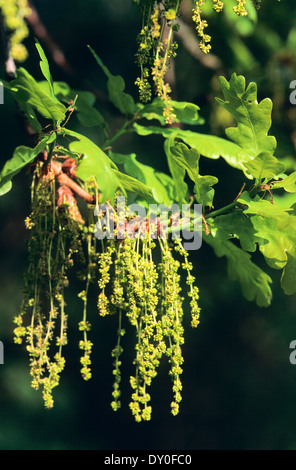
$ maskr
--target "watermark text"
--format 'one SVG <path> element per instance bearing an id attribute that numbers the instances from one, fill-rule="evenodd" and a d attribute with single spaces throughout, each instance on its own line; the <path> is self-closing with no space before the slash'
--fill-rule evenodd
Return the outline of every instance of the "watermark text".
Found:
<path id="1" fill-rule="evenodd" d="M 4 363 L 4 346 L 2 341 L 0 341 L 0 365 L 3 365 Z"/>
<path id="2" fill-rule="evenodd" d="M 0 80 L 0 105 L 3 104 L 4 104 L 4 86 L 2 82 Z"/>
<path id="3" fill-rule="evenodd" d="M 201 249 L 202 241 L 202 205 L 198 204 L 191 205 L 183 203 L 181 208 L 178 204 L 173 204 L 169 207 L 163 204 L 150 204 L 148 208 L 136 203 L 127 206 L 126 201 L 124 196 L 118 196 L 116 200 L 115 209 L 109 204 L 99 204 L 96 208 L 94 214 L 98 219 L 95 228 L 95 237 L 100 240 L 107 239 L 114 239 L 123 240 L 126 238 L 133 239 L 137 238 L 142 239 L 166 239 L 170 236 L 174 239 L 184 239 L 183 246 L 186 251 Z"/>
<path id="4" fill-rule="evenodd" d="M 290 93 L 290 102 L 292 105 L 296 105 L 296 80 L 295 80 L 290 83 L 290 89 L 294 90 Z"/>

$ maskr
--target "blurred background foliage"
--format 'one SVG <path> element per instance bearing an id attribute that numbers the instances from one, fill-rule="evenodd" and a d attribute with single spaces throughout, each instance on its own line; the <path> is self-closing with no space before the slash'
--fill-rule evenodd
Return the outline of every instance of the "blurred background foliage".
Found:
<path id="1" fill-rule="evenodd" d="M 27 354 L 24 348 L 12 344 L 12 319 L 20 303 L 23 271 L 26 267 L 26 233 L 23 220 L 29 213 L 29 175 L 23 173 L 16 177 L 13 190 L 0 200 L 0 338 L 5 348 L 5 364 L 0 367 L 0 449 L 93 449 L 116 450 L 147 449 L 151 450 L 238 449 L 296 449 L 296 409 L 295 405 L 296 381 L 296 368 L 289 363 L 289 343 L 296 338 L 296 315 L 295 296 L 285 297 L 279 287 L 279 275 L 265 267 L 259 254 L 253 258 L 273 277 L 274 301 L 269 309 L 261 309 L 243 299 L 238 284 L 227 279 L 225 261 L 215 257 L 207 245 L 191 256 L 200 288 L 202 313 L 201 323 L 197 330 L 191 331 L 189 317 L 185 320 L 186 340 L 184 348 L 183 400 L 179 417 L 170 416 L 171 386 L 164 363 L 151 389 L 153 410 L 151 423 L 135 424 L 128 407 L 130 393 L 129 378 L 133 353 L 133 336 L 126 337 L 124 355 L 122 409 L 115 414 L 110 408 L 112 381 L 112 359 L 110 353 L 115 344 L 117 327 L 112 318 L 98 319 L 96 308 L 96 291 L 94 285 L 89 318 L 93 325 L 93 378 L 88 384 L 81 381 L 80 372 L 77 325 L 81 317 L 82 302 L 76 297 L 76 283 L 75 278 L 67 293 L 69 321 L 69 344 L 66 349 L 67 366 L 55 395 L 55 409 L 45 412 L 40 394 L 31 389 Z M 220 95 L 218 77 L 221 73 L 229 77 L 233 70 L 258 83 L 260 100 L 268 95 L 274 102 L 272 134 L 278 139 L 278 156 L 289 159 L 291 166 L 295 166 L 296 124 L 296 107 L 289 103 L 290 82 L 296 79 L 296 21 L 294 0 L 264 0 L 257 17 L 255 12 L 248 18 L 238 18 L 229 12 L 231 1 L 223 14 L 209 13 L 209 32 L 213 37 L 213 56 L 206 60 L 197 53 L 190 16 L 191 3 L 183 0 L 183 20 L 186 24 L 186 35 L 178 36 L 179 52 L 174 65 L 175 79 L 174 98 L 198 104 L 205 119 L 202 131 L 222 135 L 231 122 L 225 111 L 216 104 L 215 97 Z M 129 0 L 35 0 L 34 5 L 53 40 L 60 46 L 72 68 L 70 74 L 59 67 L 48 53 L 54 79 L 66 81 L 74 88 L 94 90 L 98 99 L 98 108 L 107 119 L 111 129 L 116 130 L 123 119 L 107 101 L 105 78 L 87 49 L 88 43 L 94 48 L 111 71 L 124 77 L 127 90 L 136 97 L 135 81 L 138 71 L 134 61 L 137 34 L 141 25 L 141 18 L 136 6 Z M 216 208 L 231 202 L 238 193 L 243 181 L 239 172 L 228 167 L 225 162 L 202 159 L 201 173 L 218 175 L 220 182 L 216 188 Z M 116 143 L 116 151 L 137 153 L 140 160 L 167 172 L 161 137 L 141 138 L 129 135 Z M 12 154 L 13 149 L 25 141 L 15 119 L 14 103 L 8 97 L 0 110 L 1 140 L 1 167 Z M 33 32 L 26 43 L 31 55 L 25 65 L 37 79 L 39 72 Z M 97 143 L 101 143 L 100 129 L 86 131 Z M 80 128 L 73 118 L 72 127 Z"/>

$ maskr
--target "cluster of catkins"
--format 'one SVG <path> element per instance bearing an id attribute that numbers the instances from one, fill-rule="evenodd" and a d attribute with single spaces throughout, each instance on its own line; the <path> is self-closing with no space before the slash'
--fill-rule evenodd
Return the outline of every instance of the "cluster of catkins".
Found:
<path id="1" fill-rule="evenodd" d="M 163 101 L 163 116 L 166 124 L 172 124 L 176 118 L 172 104 L 171 95 L 171 88 L 166 78 L 170 65 L 170 59 L 176 57 L 178 45 L 174 40 L 174 31 L 179 31 L 178 17 L 180 16 L 182 0 L 132 0 L 141 7 L 143 17 L 141 30 L 138 36 L 138 50 L 136 54 L 136 62 L 140 69 L 141 73 L 135 83 L 138 87 L 140 100 L 144 103 L 150 102 L 153 92 Z M 192 0 L 192 19 L 196 29 L 199 39 L 199 47 L 206 54 L 210 52 L 211 48 L 211 36 L 205 32 L 209 22 L 203 18 L 204 7 L 211 2 L 213 9 L 217 12 L 221 12 L 224 7 L 224 2 L 220 0 Z M 237 0 L 233 8 L 235 14 L 239 16 L 245 16 L 249 14 L 246 8 L 247 0 Z M 253 0 L 254 6 L 258 9 L 262 0 Z"/>
<path id="2" fill-rule="evenodd" d="M 191 322 L 193 327 L 198 326 L 200 311 L 198 304 L 199 294 L 198 289 L 194 284 L 195 280 L 191 273 L 192 265 L 188 260 L 188 254 L 184 249 L 179 239 L 174 240 L 173 246 L 165 239 L 136 239 L 126 239 L 120 242 L 110 241 L 99 257 L 100 275 L 99 286 L 101 290 L 99 295 L 98 306 L 100 315 L 117 314 L 119 323 L 117 344 L 112 353 L 114 360 L 114 385 L 112 406 L 115 411 L 121 406 L 120 394 L 122 342 L 122 338 L 125 334 L 124 319 L 134 327 L 136 335 L 135 358 L 135 374 L 129 379 L 133 391 L 130 407 L 136 421 L 149 420 L 151 416 L 150 396 L 148 390 L 153 378 L 157 375 L 157 370 L 162 356 L 167 356 L 170 364 L 170 373 L 173 383 L 173 400 L 171 404 L 171 410 L 174 415 L 178 414 L 182 387 L 181 379 L 183 359 L 182 352 L 182 347 L 184 340 L 183 318 L 184 314 L 180 271 L 185 270 L 190 300 L 192 318 Z M 178 260 L 179 256 L 183 261 Z"/>
<path id="3" fill-rule="evenodd" d="M 151 416 L 149 388 L 164 355 L 169 360 L 173 392 L 171 410 L 174 415 L 178 414 L 182 387 L 181 379 L 183 359 L 182 346 L 184 342 L 183 311 L 184 300 L 181 285 L 183 271 L 187 282 L 192 326 L 198 326 L 200 311 L 198 304 L 199 292 L 192 274 L 193 267 L 180 239 L 169 240 L 165 238 L 152 237 L 148 230 L 146 236 L 129 236 L 98 241 L 95 235 L 94 215 L 96 204 L 89 205 L 88 221 L 84 223 L 76 220 L 71 201 L 66 198 L 62 201 L 56 180 L 44 172 L 45 164 L 39 164 L 35 170 L 32 185 L 32 212 L 25 222 L 30 234 L 28 242 L 29 263 L 25 276 L 23 301 L 19 312 L 15 317 L 15 341 L 18 345 L 25 342 L 29 357 L 33 388 L 37 390 L 41 388 L 46 409 L 54 406 L 53 389 L 59 385 L 61 373 L 65 367 L 64 348 L 68 342 L 67 329 L 69 317 L 66 311 L 65 290 L 69 285 L 68 272 L 74 265 L 80 280 L 85 281 L 85 289 L 77 295 L 83 302 L 83 318 L 77 323 L 82 336 L 78 346 L 82 352 L 81 363 L 81 372 L 83 379 L 88 380 L 92 377 L 91 362 L 92 343 L 89 338 L 91 323 L 87 320 L 88 303 L 88 291 L 91 283 L 98 283 L 98 309 L 100 316 L 118 315 L 117 343 L 112 352 L 114 381 L 111 406 L 115 411 L 121 407 L 120 396 L 122 346 L 127 324 L 135 330 L 135 374 L 129 378 L 132 390 L 130 408 L 136 421 L 149 420 Z"/>
<path id="4" fill-rule="evenodd" d="M 24 277 L 23 298 L 19 313 L 14 318 L 15 327 L 14 332 L 15 343 L 21 344 L 25 341 L 30 360 L 30 372 L 32 379 L 32 387 L 37 390 L 42 388 L 43 397 L 46 408 L 52 408 L 54 404 L 52 390 L 59 385 L 60 375 L 65 365 L 65 359 L 63 355 L 63 348 L 68 344 L 67 331 L 68 317 L 66 313 L 65 290 L 68 285 L 68 271 L 73 266 L 75 257 L 83 260 L 82 236 L 83 232 L 77 223 L 70 217 L 67 205 L 61 205 L 57 211 L 56 189 L 55 180 L 44 176 L 39 166 L 34 175 L 32 186 L 32 210 L 31 215 L 25 219 L 26 228 L 30 231 L 30 237 L 28 241 L 28 267 Z"/>

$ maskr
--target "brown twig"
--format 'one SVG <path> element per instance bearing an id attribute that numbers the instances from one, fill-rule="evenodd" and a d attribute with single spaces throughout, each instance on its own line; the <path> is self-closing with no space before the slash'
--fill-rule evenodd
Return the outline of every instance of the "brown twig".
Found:
<path id="1" fill-rule="evenodd" d="M 60 67 L 65 73 L 71 77 L 75 77 L 76 81 L 80 82 L 80 86 L 87 89 L 94 94 L 95 97 L 102 102 L 107 102 L 108 100 L 105 94 L 99 90 L 94 88 L 80 73 L 67 59 L 65 54 L 61 48 L 52 38 L 49 32 L 42 21 L 39 14 L 37 10 L 34 6 L 31 0 L 28 0 L 28 3 L 31 9 L 31 15 L 26 18 L 27 23 L 28 25 L 35 35 L 45 47 L 58 67 Z"/>
<path id="2" fill-rule="evenodd" d="M 3 15 L 1 8 L 0 9 L 0 30 L 1 44 L 1 48 L 3 53 L 5 69 L 5 73 L 7 80 L 11 80 L 15 78 L 16 69 L 16 65 L 14 60 L 11 55 L 10 43 L 9 41 L 7 32 Z"/>
<path id="3" fill-rule="evenodd" d="M 16 71 L 16 66 L 14 60 L 11 55 L 10 45 L 4 20 L 3 14 L 1 8 L 0 10 L 0 31 L 1 43 L 1 47 L 3 54 L 5 66 L 5 72 L 7 80 L 11 80 L 14 79 Z"/>
<path id="4" fill-rule="evenodd" d="M 74 193 L 68 186 L 62 185 L 58 188 L 57 193 L 57 207 L 59 208 L 63 206 L 63 205 L 67 205 L 68 212 L 70 217 L 78 223 L 82 224 L 82 225 L 86 224 L 82 217 L 78 208 L 76 198 Z"/>
<path id="5" fill-rule="evenodd" d="M 241 188 L 240 191 L 234 200 L 234 202 L 238 200 L 238 199 L 241 195 L 245 188 L 246 184 L 247 183 L 244 183 Z"/>
<path id="6" fill-rule="evenodd" d="M 208 225 L 204 216 L 203 214 L 202 216 L 202 220 L 204 224 L 205 229 L 205 233 L 207 236 L 211 233 L 210 232 Z"/>
<path id="7" fill-rule="evenodd" d="M 82 188 L 72 179 L 63 171 L 63 167 L 61 163 L 52 160 L 51 164 L 51 168 L 58 182 L 61 186 L 66 186 L 70 188 L 74 193 L 82 199 L 89 204 L 93 204 L 94 202 L 94 196 L 90 194 Z"/>
<path id="8" fill-rule="evenodd" d="M 31 10 L 31 14 L 26 18 L 28 24 L 38 39 L 44 43 L 51 54 L 53 59 L 56 64 L 68 74 L 72 75 L 75 73 L 73 67 L 68 61 L 64 53 L 51 37 L 43 23 L 40 18 L 39 14 L 34 6 L 30 0 L 28 2 L 28 3 Z"/>

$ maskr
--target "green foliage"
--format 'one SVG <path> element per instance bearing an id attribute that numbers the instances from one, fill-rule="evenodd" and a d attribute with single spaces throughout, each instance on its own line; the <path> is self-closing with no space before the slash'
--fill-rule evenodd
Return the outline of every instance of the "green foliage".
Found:
<path id="1" fill-rule="evenodd" d="M 258 239 L 259 248 L 269 266 L 275 269 L 283 269 L 281 284 L 283 289 L 286 294 L 291 294 L 296 292 L 296 284 L 292 277 L 296 275 L 295 269 L 296 247 L 296 218 L 294 214 L 293 208 L 283 208 L 276 206 L 265 200 L 255 199 L 251 199 L 248 194 L 243 193 L 238 200 L 248 207 L 243 212 L 251 217 L 252 224 L 256 232 L 256 236 Z"/>
<path id="2" fill-rule="evenodd" d="M 36 43 L 36 47 L 41 59 L 40 64 L 40 68 L 48 85 L 48 93 L 54 101 L 56 98 L 54 90 L 53 81 L 50 70 L 48 61 L 46 56 L 39 42 L 37 40 Z"/>
<path id="3" fill-rule="evenodd" d="M 219 137 L 195 132 L 188 130 L 181 130 L 173 128 L 163 128 L 155 126 L 145 126 L 135 123 L 134 128 L 138 135 L 143 136 L 148 136 L 152 134 L 161 134 L 165 139 L 173 138 L 182 140 L 187 145 L 196 149 L 201 155 L 211 159 L 217 159 L 221 157 L 230 165 L 236 168 L 241 168 L 240 161 L 238 155 L 239 147 L 231 142 Z"/>
<path id="4" fill-rule="evenodd" d="M 16 78 L 10 84 L 6 84 L 6 86 L 11 92 L 16 100 L 21 104 L 25 104 L 30 106 L 46 119 L 50 119 L 53 123 L 58 123 L 64 120 L 66 115 L 66 108 L 54 97 L 49 89 L 47 92 L 42 89 L 35 80 L 24 68 L 19 68 L 16 73 Z"/>
<path id="5" fill-rule="evenodd" d="M 212 227 L 211 231 L 213 236 L 217 239 L 226 240 L 235 239 L 239 241 L 241 248 L 245 251 L 251 252 L 255 252 L 257 248 L 257 244 L 259 240 L 255 234 L 255 230 L 252 223 L 251 219 L 244 214 L 242 210 L 234 210 L 229 213 L 224 215 L 221 215 L 214 220 L 210 222 Z"/>
<path id="6" fill-rule="evenodd" d="M 135 194 L 144 200 L 147 200 L 152 199 L 153 195 L 151 189 L 146 185 L 128 175 L 123 173 L 116 170 L 113 170 L 115 174 L 119 179 L 122 186 L 125 190 L 127 192 L 133 193 Z"/>
<path id="7" fill-rule="evenodd" d="M 191 180 L 195 183 L 194 187 L 194 191 L 197 202 L 201 204 L 205 207 L 212 207 L 213 203 L 214 195 L 214 191 L 212 186 L 218 183 L 218 179 L 215 177 L 207 175 L 208 176 L 201 176 L 199 173 L 199 162 L 200 156 L 198 152 L 194 149 L 189 149 L 186 145 L 182 144 L 177 144 L 176 146 L 171 148 L 171 150 L 173 157 L 179 166 L 183 167 L 187 172 Z"/>
<path id="8" fill-rule="evenodd" d="M 228 265 L 228 275 L 231 280 L 239 280 L 243 293 L 247 300 L 251 301 L 255 300 L 258 306 L 263 307 L 269 306 L 271 302 L 272 296 L 270 285 L 272 281 L 270 277 L 260 269 L 257 265 L 252 262 L 249 254 L 233 244 L 232 242 L 210 236 L 206 237 L 206 242 L 213 247 L 215 252 L 218 257 L 226 257 Z"/>
<path id="9" fill-rule="evenodd" d="M 184 124 L 193 125 L 204 124 L 204 119 L 200 117 L 198 111 L 200 110 L 199 106 L 192 103 L 183 102 L 179 102 L 172 100 L 171 103 L 175 117 L 175 122 Z M 152 102 L 145 105 L 138 104 L 138 108 L 137 115 L 142 118 L 146 118 L 148 120 L 158 120 L 163 127 L 166 123 L 163 114 L 165 106 L 163 102 L 160 98 L 155 98 Z"/>
<path id="10" fill-rule="evenodd" d="M 34 149 L 24 146 L 17 147 L 15 150 L 12 158 L 6 162 L 0 174 L 0 196 L 4 195 L 11 190 L 12 186 L 12 181 L 13 177 L 17 175 L 20 171 L 33 161 L 44 148 L 56 139 L 56 134 L 54 133 L 44 137 L 38 144 Z"/>
<path id="11" fill-rule="evenodd" d="M 268 135 L 271 125 L 272 101 L 267 98 L 258 103 L 257 98 L 257 84 L 251 83 L 246 87 L 245 79 L 244 77 L 233 74 L 229 82 L 223 77 L 219 77 L 222 90 L 224 96 L 224 100 L 217 98 L 218 102 L 233 116 L 237 123 L 237 128 L 228 128 L 226 131 L 227 136 L 236 144 L 241 148 L 237 154 L 237 158 L 247 177 L 256 179 L 256 175 L 261 176 L 265 165 L 270 165 L 270 161 L 275 151 L 276 147 L 276 139 L 272 136 Z M 254 167 L 250 166 L 249 161 L 261 155 Z M 250 170 L 255 169 L 254 175 Z M 246 161 L 249 166 L 245 166 Z M 280 166 L 278 162 L 276 168 Z"/>
<path id="12" fill-rule="evenodd" d="M 123 164 L 125 172 L 134 178 L 147 188 L 146 195 L 146 204 L 142 197 L 141 202 L 146 205 L 147 202 L 161 204 L 165 204 L 169 206 L 175 201 L 175 191 L 173 179 L 168 175 L 160 172 L 149 166 L 139 162 L 135 154 L 125 155 L 112 153 L 111 151 L 110 156 L 112 160 L 119 164 Z"/>
<path id="13" fill-rule="evenodd" d="M 37 43 L 41 71 L 45 80 L 38 82 L 24 69 L 19 69 L 15 79 L 6 86 L 26 114 L 38 137 L 38 145 L 34 148 L 19 146 L 0 172 L 0 196 L 11 190 L 13 177 L 29 164 L 33 163 L 33 216 L 26 222 L 27 228 L 37 230 L 43 259 L 47 248 L 42 243 L 42 231 L 51 226 L 50 244 L 63 244 L 66 240 L 58 238 L 64 222 L 77 229 L 69 257 L 62 251 L 61 265 L 68 266 L 74 252 L 83 256 L 82 244 L 88 256 L 84 263 L 82 278 L 87 288 L 78 295 L 84 304 L 84 317 L 79 327 L 85 336 L 79 347 L 84 354 L 81 360 L 83 378 L 90 379 L 90 355 L 92 344 L 85 335 L 91 327 L 86 319 L 88 287 L 98 273 L 100 291 L 98 305 L 101 317 L 114 312 L 119 318 L 118 342 L 113 351 L 115 380 L 112 406 L 116 411 L 120 406 L 120 357 L 122 352 L 121 339 L 125 332 L 122 326 L 123 316 L 127 317 L 137 333 L 136 374 L 131 378 L 132 396 L 130 407 L 137 421 L 150 419 L 151 411 L 148 388 L 164 353 L 169 357 L 174 395 L 172 413 L 177 414 L 180 400 L 183 333 L 183 311 L 179 269 L 186 271 L 193 326 L 197 326 L 199 319 L 198 288 L 193 285 L 192 266 L 180 241 L 176 242 L 174 254 L 183 256 L 183 264 L 176 260 L 169 242 L 156 236 L 162 262 L 156 268 L 151 254 L 156 245 L 149 240 L 149 216 L 140 228 L 147 238 L 142 242 L 140 236 L 131 242 L 111 241 L 99 254 L 94 238 L 95 229 L 94 210 L 98 202 L 109 204 L 110 210 L 116 208 L 116 194 L 127 196 L 147 207 L 151 203 L 170 205 L 197 202 L 203 206 L 203 240 L 213 248 L 217 258 L 226 258 L 229 278 L 240 283 L 243 295 L 261 307 L 268 307 L 272 301 L 271 277 L 252 261 L 251 255 L 259 251 L 270 268 L 282 270 L 281 285 L 286 294 L 296 293 L 296 229 L 295 198 L 280 204 L 273 196 L 275 191 L 296 194 L 296 172 L 288 174 L 286 167 L 275 155 L 277 140 L 270 135 L 272 102 L 267 98 L 258 103 L 256 83 L 247 85 L 244 77 L 233 74 L 229 81 L 221 76 L 220 82 L 224 99 L 217 100 L 235 119 L 237 126 L 226 129 L 227 139 L 186 129 L 186 125 L 200 125 L 199 106 L 190 103 L 170 101 L 171 110 L 180 126 L 167 128 L 167 104 L 159 97 L 147 105 L 136 103 L 126 92 L 123 78 L 112 74 L 92 49 L 93 55 L 106 76 L 109 99 L 123 116 L 123 126 L 112 136 L 109 129 L 102 114 L 96 109 L 94 97 L 88 92 L 72 90 L 66 83 L 53 81 L 47 59 L 41 46 Z M 201 158 L 217 159 L 221 157 L 233 169 L 241 171 L 246 181 L 243 189 L 225 206 L 219 208 L 214 186 L 224 184 L 214 175 L 200 175 Z M 141 157 L 127 149 L 117 153 L 112 146 L 122 137 L 132 133 L 145 140 L 152 136 L 162 136 L 163 144 L 158 155 L 165 158 L 169 172 L 165 173 L 141 162 Z M 52 404 L 51 389 L 56 387 L 64 362 L 60 352 L 55 363 L 49 362 L 48 381 L 44 380 L 35 360 L 33 374 L 44 386 L 46 403 Z M 30 273 L 37 271 L 34 283 L 43 282 L 52 290 L 51 264 L 47 261 L 45 274 L 38 253 L 29 272 L 30 296 L 34 292 Z M 37 348 L 44 365 L 53 334 L 50 326 L 47 335 L 37 324 L 38 308 L 34 307 L 32 320 L 41 341 Z M 100 144 L 85 135 L 69 128 L 73 112 L 84 127 L 98 126 L 104 139 Z M 48 324 L 55 315 L 54 301 L 59 301 L 62 314 L 62 332 L 57 342 L 66 344 L 64 308 L 60 292 L 63 286 L 58 276 L 59 268 L 54 266 L 58 289 L 52 302 Z M 76 202 L 76 197 L 86 193 L 88 206 L 87 216 L 81 217 Z M 25 331 L 18 316 L 17 343 L 26 334 L 32 334 L 29 326 Z M 33 301 L 27 296 L 26 309 L 38 304 L 38 298 Z M 99 226 L 105 216 L 113 213 L 97 213 Z M 56 206 L 55 177 L 60 184 Z M 43 178 L 47 178 L 51 193 L 46 193 Z M 46 121 L 42 129 L 35 112 Z M 191 224 L 187 219 L 179 228 L 190 228 Z M 43 162 L 38 157 L 42 150 L 47 155 Z M 38 204 L 45 194 L 48 200 L 46 204 Z M 70 166 L 63 170 L 65 155 Z M 55 174 L 52 180 L 48 179 L 50 170 Z M 133 216 L 125 213 L 125 223 Z M 60 210 L 68 216 L 60 219 Z M 162 282 L 157 285 L 158 275 Z"/>
<path id="14" fill-rule="evenodd" d="M 285 171 L 285 165 L 276 158 L 269 153 L 265 152 L 262 152 L 252 160 L 244 163 L 244 166 L 249 174 L 258 181 L 265 179 L 269 180 L 275 178 Z"/>
<path id="15" fill-rule="evenodd" d="M 107 130 L 107 125 L 95 105 L 94 97 L 88 92 L 75 92 L 65 83 L 53 82 L 46 57 L 39 43 L 36 43 L 41 60 L 40 65 L 45 81 L 38 82 L 25 71 L 21 71 L 16 80 L 7 86 L 18 101 L 56 123 L 56 133 L 45 134 L 35 149 L 19 147 L 12 159 L 7 162 L 1 173 L 1 193 L 5 194 L 11 187 L 11 179 L 25 166 L 33 161 L 40 152 L 58 139 L 72 139 L 64 150 L 74 157 L 78 166 L 76 176 L 88 186 L 94 180 L 100 193 L 100 202 L 113 201 L 117 190 L 137 195 L 139 202 L 146 206 L 152 202 L 169 206 L 175 202 L 180 204 L 188 201 L 189 193 L 186 174 L 193 183 L 193 190 L 196 201 L 203 206 L 211 238 L 205 234 L 205 240 L 212 240 L 211 244 L 220 255 L 233 259 L 233 253 L 255 252 L 258 246 L 268 264 L 274 268 L 283 269 L 282 285 L 285 292 L 294 292 L 291 281 L 291 274 L 295 253 L 293 249 L 293 229 L 285 231 L 278 240 L 284 226 L 294 227 L 294 217 L 289 210 L 281 209 L 267 200 L 261 200 L 257 193 L 280 189 L 296 193 L 295 174 L 285 175 L 285 165 L 274 156 L 276 148 L 276 139 L 268 135 L 271 125 L 272 102 L 266 98 L 258 104 L 256 83 L 246 86 L 244 77 L 233 74 L 229 82 L 222 76 L 220 80 L 224 100 L 218 99 L 219 103 L 232 114 L 238 125 L 225 130 L 230 140 L 185 129 L 166 127 L 163 115 L 164 103 L 159 97 L 150 104 L 135 104 L 131 97 L 124 92 L 124 79 L 113 76 L 93 50 L 91 51 L 107 77 L 109 98 L 122 113 L 127 115 L 127 123 L 111 140 L 116 140 L 127 132 L 134 131 L 141 137 L 157 134 L 164 136 L 164 149 L 171 175 L 162 173 L 140 162 L 135 154 L 120 154 L 109 151 L 105 152 L 86 136 L 58 124 L 66 118 L 66 108 L 58 99 L 66 103 L 73 102 L 78 119 L 86 126 L 97 125 Z M 214 186 L 218 183 L 217 177 L 199 174 L 199 162 L 202 157 L 214 159 L 222 157 L 230 166 L 243 171 L 248 179 L 254 179 L 254 184 L 230 205 L 214 212 L 215 196 Z M 183 124 L 197 125 L 203 122 L 199 115 L 199 107 L 188 103 L 172 102 L 177 121 Z M 254 274 L 253 262 L 245 262 L 243 276 L 234 275 L 234 269 L 229 260 L 231 277 L 240 279 L 244 295 L 248 291 L 251 279 Z M 247 297 L 256 300 L 262 305 L 266 305 L 271 297 L 266 288 L 266 282 L 259 282 Z M 241 245 L 240 252 L 232 243 L 232 239 L 238 239 Z M 45 103 L 53 105 L 43 110 L 41 98 L 46 96 Z M 154 120 L 159 122 L 160 126 L 146 124 L 144 120 Z M 21 85 L 23 79 L 27 84 L 26 93 Z M 121 164 L 123 172 L 116 166 Z M 57 110 L 64 110 L 60 116 Z M 262 296 L 258 294 L 262 286 Z M 291 248 L 286 248 L 288 241 Z M 242 213 L 241 205 L 245 208 Z"/>
<path id="16" fill-rule="evenodd" d="M 274 189 L 278 189 L 283 188 L 286 192 L 291 193 L 295 193 L 296 191 L 296 172 L 294 172 L 289 175 L 290 176 L 284 176 L 284 178 L 282 180 L 274 182 L 273 187 Z"/>
<path id="17" fill-rule="evenodd" d="M 84 91 L 79 91 L 71 89 L 67 83 L 63 82 L 54 82 L 53 86 L 56 97 L 62 102 L 68 105 L 71 100 L 74 101 L 75 97 L 77 97 L 75 104 L 75 109 L 77 118 L 81 124 L 85 127 L 93 127 L 98 126 L 104 129 L 107 125 L 101 113 L 95 107 L 96 99 L 92 92 Z"/>
<path id="18" fill-rule="evenodd" d="M 77 177 L 86 182 L 90 182 L 93 178 L 97 181 L 102 194 L 101 199 L 103 203 L 109 199 L 113 202 L 115 193 L 121 186 L 121 184 L 117 176 L 113 171 L 113 167 L 112 162 L 103 151 L 103 150 L 86 137 L 74 131 L 63 129 L 61 132 L 68 136 L 73 137 L 77 140 L 71 142 L 69 145 L 70 150 L 75 153 L 82 155 L 77 172 Z"/>
<path id="19" fill-rule="evenodd" d="M 129 115 L 133 115 L 135 111 L 135 104 L 132 96 L 124 92 L 125 88 L 125 83 L 123 78 L 119 75 L 115 76 L 112 74 L 92 48 L 89 45 L 89 48 L 95 59 L 105 74 L 108 80 L 107 85 L 109 96 L 110 101 L 124 114 Z"/>

